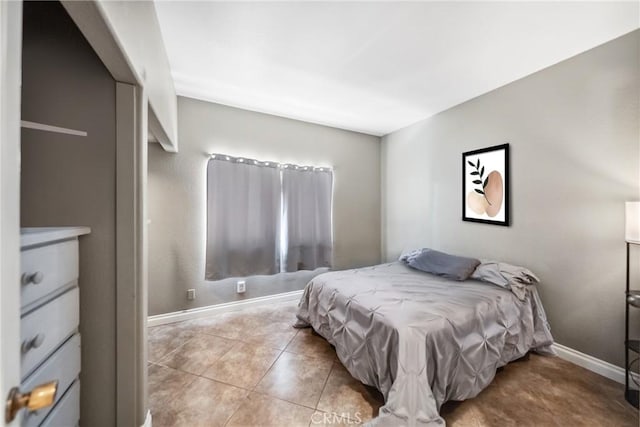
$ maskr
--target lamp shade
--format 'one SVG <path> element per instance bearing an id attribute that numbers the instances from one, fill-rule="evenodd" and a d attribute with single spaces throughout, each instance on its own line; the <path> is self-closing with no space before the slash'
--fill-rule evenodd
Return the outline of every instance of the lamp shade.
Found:
<path id="1" fill-rule="evenodd" d="M 625 219 L 625 240 L 630 243 L 640 244 L 640 202 L 626 202 Z"/>

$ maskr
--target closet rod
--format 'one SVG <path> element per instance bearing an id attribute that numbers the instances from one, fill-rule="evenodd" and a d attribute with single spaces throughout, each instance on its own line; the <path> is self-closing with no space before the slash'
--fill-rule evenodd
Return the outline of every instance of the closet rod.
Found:
<path id="1" fill-rule="evenodd" d="M 83 131 L 66 128 L 49 125 L 34 122 L 23 120 L 21 120 L 21 127 L 25 128 L 46 131 L 71 135 L 80 136 L 87 136 L 87 132 Z"/>

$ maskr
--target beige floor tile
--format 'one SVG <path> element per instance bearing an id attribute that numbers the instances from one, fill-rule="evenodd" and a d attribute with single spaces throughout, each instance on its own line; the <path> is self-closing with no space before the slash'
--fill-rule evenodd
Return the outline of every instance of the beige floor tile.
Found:
<path id="1" fill-rule="evenodd" d="M 269 347 L 239 342 L 223 356 L 217 360 L 207 369 L 201 374 L 205 377 L 233 385 L 250 389 L 256 385 L 268 370 L 269 368 L 278 357 L 281 351 Z"/>
<path id="2" fill-rule="evenodd" d="M 309 407 L 315 408 L 325 384 L 327 378 L 331 369 L 332 361 L 321 358 L 316 358 L 290 353 L 284 351 L 256 387 L 256 391 L 278 398 Z"/>
<path id="3" fill-rule="evenodd" d="M 314 332 L 312 328 L 302 328 L 285 349 L 286 351 L 311 357 L 322 358 L 334 361 L 338 361 L 336 354 L 335 349 L 321 336 Z"/>
<path id="4" fill-rule="evenodd" d="M 195 335 L 195 331 L 187 327 L 182 322 L 178 324 L 170 324 L 152 327 L 148 332 L 149 356 L 149 361 L 156 362 L 188 341 Z"/>
<path id="5" fill-rule="evenodd" d="M 161 359 L 158 363 L 177 369 L 194 374 L 199 375 L 213 363 L 229 351 L 233 347 L 236 342 L 225 338 L 203 334 L 197 334 L 184 344 Z"/>
<path id="6" fill-rule="evenodd" d="M 493 382 L 476 397 L 462 402 L 447 402 L 441 409 L 441 415 L 449 425 L 464 426 L 471 425 L 492 426 L 496 425 L 513 426 L 529 425 L 534 426 L 618 426 L 638 427 L 638 412 L 624 401 L 622 395 L 622 385 L 556 357 L 545 357 L 532 354 L 528 360 L 510 363 L 497 373 Z"/>
<path id="7" fill-rule="evenodd" d="M 188 324 L 190 329 L 195 332 L 209 334 L 231 339 L 241 339 L 249 335 L 253 335 L 264 334 L 275 331 L 279 332 L 288 331 L 295 322 L 295 314 L 288 305 L 273 305 L 275 306 L 255 307 L 246 309 L 239 311 L 230 312 L 192 320 L 183 323 Z"/>
<path id="8" fill-rule="evenodd" d="M 202 318 L 195 319 L 188 321 L 191 329 L 195 332 L 203 334 L 207 334 L 235 340 L 241 337 L 245 334 L 244 323 L 233 322 L 226 312 L 225 314 Z"/>
<path id="9" fill-rule="evenodd" d="M 274 328 L 272 331 L 268 331 L 260 330 L 242 337 L 239 340 L 247 343 L 269 347 L 281 350 L 285 349 L 298 332 L 295 328 L 284 328 L 279 330 Z"/>
<path id="10" fill-rule="evenodd" d="M 221 383 L 204 378 L 199 377 L 184 389 L 182 394 L 166 404 L 162 422 L 175 427 L 222 427 L 237 409 L 246 403 L 246 399 L 249 392 L 244 389 Z M 153 422 L 156 427 L 155 416 Z"/>
<path id="11" fill-rule="evenodd" d="M 254 392 L 250 394 L 246 402 L 232 417 L 227 424 L 227 427 L 267 426 L 292 427 L 308 427 L 314 410 L 287 402 Z"/>
<path id="12" fill-rule="evenodd" d="M 193 328 L 200 333 L 210 334 L 230 339 L 240 339 L 246 336 L 264 329 L 271 324 L 274 323 L 267 314 L 258 314 L 247 311 L 239 311 L 237 312 L 231 312 L 205 318 L 191 320 L 190 322 Z M 271 327 L 270 331 L 275 329 Z M 282 329 L 278 328 L 279 332 Z"/>
<path id="13" fill-rule="evenodd" d="M 474 407 L 469 405 L 458 409 L 455 417 L 446 417 L 446 423 L 447 427 L 484 427 L 492 424 Z M 447 407 L 455 406 L 456 403 L 450 402 Z M 509 421 L 505 421 L 505 425 L 509 425 Z M 524 422 L 520 425 L 526 425 Z"/>
<path id="14" fill-rule="evenodd" d="M 148 369 L 149 405 L 154 418 L 154 425 L 156 425 L 156 414 L 158 414 L 158 418 L 162 418 L 164 414 L 164 410 L 168 402 L 172 400 L 177 396 L 181 395 L 186 387 L 197 378 L 196 376 L 167 367 L 154 364 L 149 364 Z"/>
<path id="15" fill-rule="evenodd" d="M 318 410 L 339 415 L 354 420 L 367 421 L 377 416 L 379 408 L 384 404 L 384 400 L 381 394 L 374 389 L 367 387 L 353 377 L 339 362 L 335 362 L 317 406 Z"/>
<path id="16" fill-rule="evenodd" d="M 294 328 L 292 322 L 286 322 L 266 317 L 266 318 L 257 320 L 256 325 L 252 327 L 252 329 L 247 331 L 248 335 L 253 335 L 273 333 L 290 332 L 297 332 L 298 330 Z"/>
<path id="17" fill-rule="evenodd" d="M 296 322 L 296 314 L 298 310 L 297 301 L 291 301 L 274 306 L 272 310 L 270 310 L 269 315 L 271 319 L 277 322 L 284 322 L 292 325 L 292 324 Z"/>

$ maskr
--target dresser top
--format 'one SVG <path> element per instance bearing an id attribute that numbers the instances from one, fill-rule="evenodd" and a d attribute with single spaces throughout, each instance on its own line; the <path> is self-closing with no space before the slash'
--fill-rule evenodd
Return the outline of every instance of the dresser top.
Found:
<path id="1" fill-rule="evenodd" d="M 88 227 L 29 227 L 29 228 L 20 228 L 21 238 L 21 248 L 44 244 L 55 241 L 71 239 L 81 235 L 89 234 L 92 230 Z"/>

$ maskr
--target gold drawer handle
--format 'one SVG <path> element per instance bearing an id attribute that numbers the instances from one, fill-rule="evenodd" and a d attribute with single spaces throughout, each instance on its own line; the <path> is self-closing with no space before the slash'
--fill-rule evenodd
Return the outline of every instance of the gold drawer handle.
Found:
<path id="1" fill-rule="evenodd" d="M 54 403 L 58 386 L 58 381 L 51 381 L 51 382 L 40 385 L 35 388 L 30 392 L 25 393 L 21 393 L 18 387 L 15 387 L 10 390 L 6 403 L 5 412 L 5 422 L 9 423 L 14 419 L 18 411 L 24 408 L 31 412 L 50 406 Z"/>
<path id="2" fill-rule="evenodd" d="M 23 341 L 21 348 L 23 354 L 26 353 L 32 349 L 40 347 L 44 341 L 45 337 L 45 335 L 41 333 L 40 333 L 33 337 L 32 339 Z"/>
<path id="3" fill-rule="evenodd" d="M 31 283 L 34 284 L 38 284 L 42 282 L 44 278 L 44 274 L 40 271 L 31 274 L 25 273 L 24 272 L 21 278 L 21 281 L 23 285 L 27 285 Z"/>

